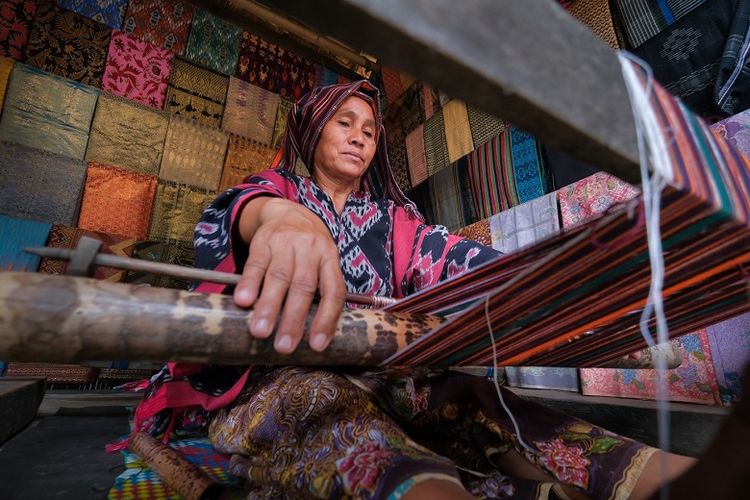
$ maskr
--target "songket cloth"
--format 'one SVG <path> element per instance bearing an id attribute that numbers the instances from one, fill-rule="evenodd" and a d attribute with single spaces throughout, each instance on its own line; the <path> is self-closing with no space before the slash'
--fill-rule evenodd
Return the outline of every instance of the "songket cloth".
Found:
<path id="1" fill-rule="evenodd" d="M 508 127 L 507 123 L 500 119 L 495 117 L 490 114 L 473 107 L 469 106 L 468 111 L 469 124 L 473 141 L 473 149 L 477 149 L 489 141 L 503 133 Z"/>
<path id="2" fill-rule="evenodd" d="M 629 48 L 636 48 L 671 25 L 676 21 L 702 4 L 706 0 L 669 0 L 654 2 L 645 2 L 638 0 L 616 0 L 615 7 L 619 16 Z"/>
<path id="3" fill-rule="evenodd" d="M 388 102 L 394 102 L 415 82 L 414 78 L 399 71 L 391 67 L 383 65 L 381 68 L 382 77 Z"/>
<path id="4" fill-rule="evenodd" d="M 672 340 L 671 343 L 680 349 L 682 361 L 679 367 L 664 372 L 668 400 L 712 405 L 720 403 L 719 388 L 714 369 L 708 335 L 702 330 L 696 333 L 685 335 Z M 580 372 L 583 395 L 592 395 L 648 399 L 655 400 L 658 396 L 657 370 L 610 369 L 606 368 L 581 368 Z"/>
<path id="5" fill-rule="evenodd" d="M 234 77 L 230 77 L 224 113 L 221 126 L 225 131 L 242 136 L 265 145 L 272 144 L 275 123 L 279 105 L 280 96 Z"/>
<path id="6" fill-rule="evenodd" d="M 236 135 L 230 135 L 229 140 L 229 144 L 219 187 L 219 190 L 222 191 L 242 183 L 248 176 L 256 174 L 270 167 L 275 155 L 275 150 L 266 146 Z"/>
<path id="7" fill-rule="evenodd" d="M 174 53 L 180 55 L 184 53 L 190 31 L 191 21 L 196 8 L 190 3 L 179 0 L 138 0 L 140 1 L 129 1 L 123 24 L 122 30 L 138 39 L 169 50 Z"/>
<path id="8" fill-rule="evenodd" d="M 47 246 L 55 248 L 72 249 L 76 248 L 82 237 L 92 238 L 102 242 L 100 253 L 122 257 L 132 257 L 134 240 L 123 236 L 119 236 L 96 231 L 62 225 L 54 225 L 51 230 Z M 109 267 L 96 266 L 93 278 L 113 282 L 121 282 L 125 279 L 126 271 Z M 56 275 L 62 275 L 66 273 L 68 262 L 57 259 L 42 258 L 39 268 L 39 272 Z"/>
<path id="9" fill-rule="evenodd" d="M 459 229 L 456 233 L 457 236 L 477 242 L 485 246 L 492 246 L 492 240 L 489 219 L 484 219 Z"/>
<path id="10" fill-rule="evenodd" d="M 747 63 L 747 56 L 750 49 L 750 0 L 738 0 L 736 9 L 724 50 L 720 60 L 717 78 L 714 91 L 714 99 L 721 112 L 728 115 L 740 112 L 750 107 L 750 67 Z"/>
<path id="11" fill-rule="evenodd" d="M 578 392 L 580 388 L 578 372 L 577 368 L 551 367 L 505 367 L 505 373 L 508 386 L 537 389 L 546 389 L 559 390 L 573 392 Z"/>
<path id="12" fill-rule="evenodd" d="M 36 10 L 36 0 L 5 0 L 2 5 L 2 9 L 0 12 L 0 56 L 9 57 L 21 61 L 25 60 L 26 48 L 34 17 Z"/>
<path id="13" fill-rule="evenodd" d="M 156 194 L 157 176 L 133 172 L 106 165 L 90 162 L 88 166 L 87 175 L 78 224 L 80 228 L 98 231 L 139 239 L 147 239 L 153 203 Z"/>
<path id="14" fill-rule="evenodd" d="M 467 108 L 465 103 L 456 100 L 452 100 L 442 109 L 444 120 L 445 134 L 449 161 L 454 162 L 469 153 L 474 149 Z"/>
<path id="15" fill-rule="evenodd" d="M 272 147 L 277 150 L 281 144 L 286 128 L 289 113 L 294 105 L 294 101 L 284 98 L 280 98 L 275 121 L 272 140 Z"/>
<path id="16" fill-rule="evenodd" d="M 168 50 L 137 39 L 121 31 L 114 31 L 110 42 L 105 70 L 102 81 L 102 88 L 115 94 L 161 110 L 164 106 L 165 96 L 170 75 L 173 54 Z"/>
<path id="17" fill-rule="evenodd" d="M 597 36 L 614 49 L 620 49 L 613 22 L 612 15 L 610 9 L 609 0 L 576 0 L 568 9 L 569 12 L 592 31 Z"/>
<path id="18" fill-rule="evenodd" d="M 604 213 L 613 205 L 627 201 L 638 196 L 639 190 L 631 185 L 605 172 L 599 172 L 557 191 L 563 227 L 570 228 L 583 224 Z"/>
<path id="19" fill-rule="evenodd" d="M 52 225 L 48 223 L 26 220 L 0 215 L 0 232 L 3 236 L 0 240 L 0 271 L 23 271 L 34 272 L 39 268 L 40 257 L 23 251 L 24 247 L 45 247 Z"/>
<path id="20" fill-rule="evenodd" d="M 74 12 L 117 30 L 121 28 L 122 22 L 127 4 L 127 0 L 58 0 L 59 6 Z"/>
<path id="21" fill-rule="evenodd" d="M 193 267 L 195 263 L 195 251 L 191 241 L 172 241 L 168 242 L 158 241 L 139 241 L 133 244 L 133 258 L 188 267 Z M 146 285 L 157 287 L 187 290 L 192 286 L 188 279 L 172 276 L 155 274 L 138 271 L 128 271 L 125 281 L 132 284 Z"/>
<path id="22" fill-rule="evenodd" d="M 173 114 L 191 118 L 200 123 L 218 128 L 220 126 L 226 100 L 227 87 L 229 82 L 227 77 L 196 66 L 180 59 L 174 59 L 164 109 Z"/>
<path id="23" fill-rule="evenodd" d="M 490 225 L 492 240 L 492 247 L 506 254 L 512 253 L 523 247 L 551 237 L 559 232 L 560 227 L 557 200 L 554 192 L 511 208 L 495 215 L 490 218 Z"/>
<path id="24" fill-rule="evenodd" d="M 409 170 L 409 176 L 412 186 L 416 186 L 426 180 L 429 176 L 425 152 L 424 131 L 424 125 L 420 124 L 417 128 L 405 136 L 405 144 Z"/>
<path id="25" fill-rule="evenodd" d="M 157 193 L 152 213 L 152 219 L 149 231 L 149 240 L 171 240 L 188 241 L 192 240 L 195 226 L 202 215 L 204 209 L 217 193 L 213 191 L 196 188 L 186 185 L 160 180 L 157 187 Z"/>
<path id="26" fill-rule="evenodd" d="M 731 116 L 711 126 L 712 130 L 718 134 L 730 144 L 737 149 L 745 154 L 750 154 L 750 110 Z"/>
<path id="27" fill-rule="evenodd" d="M 241 79 L 271 92 L 276 90 L 279 70 L 279 57 L 283 50 L 275 44 L 271 43 L 259 36 L 245 30 L 241 36 L 239 52 L 239 59 L 236 76 Z M 292 99 L 291 95 L 286 97 Z"/>
<path id="28" fill-rule="evenodd" d="M 721 403 L 727 405 L 738 403 L 741 397 L 743 385 L 750 382 L 741 378 L 744 371 L 750 360 L 750 314 L 744 314 L 707 328 L 706 332 L 708 336 L 711 356 L 718 383 Z"/>
<path id="29" fill-rule="evenodd" d="M 312 62 L 298 55 L 291 51 L 279 47 L 277 60 L 279 64 L 276 83 L 274 87 L 273 92 L 296 101 L 314 87 L 315 83 L 315 67 Z"/>
<path id="30" fill-rule="evenodd" d="M 188 60 L 225 75 L 234 75 L 238 62 L 240 41 L 242 37 L 242 29 L 219 18 L 199 8 L 193 16 L 187 47 L 185 51 L 185 56 Z"/>
<path id="31" fill-rule="evenodd" d="M 186 184 L 199 188 L 214 190 L 218 189 L 224 163 L 228 140 L 228 134 L 220 130 L 195 123 L 191 120 L 174 117 L 169 122 L 159 174 L 160 179 Z"/>
<path id="32" fill-rule="evenodd" d="M 443 169 L 447 167 L 450 163 L 445 132 L 443 110 L 436 113 L 428 120 L 424 124 L 424 135 L 425 153 L 429 175 L 431 176 Z"/>
<path id="33" fill-rule="evenodd" d="M 86 166 L 84 162 L 52 154 L 39 150 L 0 141 L 0 214 L 25 219 L 72 225 L 76 223 L 86 172 Z"/>
<path id="34" fill-rule="evenodd" d="M 169 120 L 166 114 L 119 97 L 104 93 L 99 98 L 93 120 L 86 155 L 88 161 L 117 166 L 131 171 L 149 175 L 158 175 Z"/>
<path id="35" fill-rule="evenodd" d="M 79 160 L 84 158 L 91 123 L 99 92 L 93 88 L 49 74 L 32 67 L 16 63 L 10 78 L 0 125 L 0 140 L 8 141 L 43 150 Z"/>
<path id="36" fill-rule="evenodd" d="M 4 101 L 5 95 L 7 90 L 8 82 L 14 64 L 14 60 L 6 57 L 0 57 L 0 108 L 1 110 Z"/>
<path id="37" fill-rule="evenodd" d="M 106 61 L 111 32 L 110 28 L 91 19 L 85 18 L 76 13 L 58 7 L 54 0 L 38 0 L 33 26 L 29 38 L 25 62 L 48 72 L 95 87 L 100 87 Z"/>

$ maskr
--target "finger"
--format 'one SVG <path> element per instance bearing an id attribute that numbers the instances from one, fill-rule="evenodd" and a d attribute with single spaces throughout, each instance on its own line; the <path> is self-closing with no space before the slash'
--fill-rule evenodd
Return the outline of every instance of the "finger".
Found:
<path id="1" fill-rule="evenodd" d="M 266 338 L 270 336 L 276 323 L 281 306 L 291 281 L 291 273 L 294 268 L 294 256 L 292 250 L 285 246 L 276 247 L 263 279 L 262 289 L 258 298 L 255 303 L 253 313 L 249 323 L 251 335 L 257 338 Z"/>
<path id="2" fill-rule="evenodd" d="M 319 256 L 314 255 L 306 248 L 302 251 L 296 251 L 294 257 L 294 269 L 290 286 L 287 293 L 282 316 L 276 335 L 275 347 L 278 352 L 286 354 L 294 351 L 303 336 L 307 317 L 317 289 L 319 268 L 318 263 Z"/>
<path id="3" fill-rule="evenodd" d="M 259 290 L 272 256 L 271 251 L 267 244 L 262 242 L 258 242 L 251 245 L 249 249 L 249 254 L 244 267 L 239 281 L 235 287 L 234 296 L 235 303 L 240 307 L 246 308 L 252 306 L 258 296 Z"/>
<path id="4" fill-rule="evenodd" d="M 333 336 L 339 317 L 344 306 L 346 289 L 339 265 L 337 256 L 324 260 L 321 264 L 319 282 L 321 297 L 317 312 L 311 325 L 310 340 L 310 347 L 316 351 L 323 351 L 328 345 Z"/>

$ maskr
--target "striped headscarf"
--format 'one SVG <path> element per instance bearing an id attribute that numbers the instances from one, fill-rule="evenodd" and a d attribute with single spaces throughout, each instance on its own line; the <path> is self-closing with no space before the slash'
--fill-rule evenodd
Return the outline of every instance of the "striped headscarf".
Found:
<path id="1" fill-rule="evenodd" d="M 372 108 L 376 123 L 376 152 L 370 165 L 361 180 L 363 190 L 373 196 L 378 196 L 370 174 L 375 174 L 376 182 L 383 188 L 383 195 L 405 209 L 411 214 L 423 220 L 414 203 L 405 196 L 396 182 L 389 164 L 385 131 L 379 106 L 379 90 L 366 79 L 346 84 L 337 84 L 314 88 L 295 103 L 290 112 L 281 146 L 274 159 L 272 167 L 294 172 L 295 163 L 299 157 L 313 174 L 314 164 L 314 153 L 324 127 L 344 101 L 351 96 L 356 96 L 368 102 Z"/>

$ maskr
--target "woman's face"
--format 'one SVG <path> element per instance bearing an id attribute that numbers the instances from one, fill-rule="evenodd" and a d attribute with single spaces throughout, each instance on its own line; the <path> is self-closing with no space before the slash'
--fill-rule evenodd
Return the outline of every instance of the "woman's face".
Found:
<path id="1" fill-rule="evenodd" d="M 371 106 L 365 100 L 351 95 L 341 106 L 323 128 L 321 135 L 314 154 L 314 171 L 316 176 L 320 175 L 328 179 L 346 184 L 357 182 L 363 176 L 374 156 L 376 149 L 376 124 Z"/>

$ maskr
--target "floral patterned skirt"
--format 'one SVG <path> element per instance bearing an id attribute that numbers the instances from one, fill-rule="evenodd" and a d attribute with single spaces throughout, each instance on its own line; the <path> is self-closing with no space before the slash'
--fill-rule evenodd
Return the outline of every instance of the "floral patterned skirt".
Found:
<path id="1" fill-rule="evenodd" d="M 392 370 L 356 374 L 295 367 L 287 367 L 252 373 L 242 395 L 229 407 L 216 412 L 208 431 L 215 449 L 233 454 L 232 472 L 246 478 L 251 498 L 399 498 L 416 483 L 432 478 L 461 482 L 470 493 L 480 498 L 568 498 L 572 496 L 598 498 L 627 498 L 654 449 L 520 398 L 503 388 L 502 397 L 516 421 L 519 433 L 501 404 L 495 387 L 490 380 L 450 371 Z M 536 479 L 514 477 L 500 469 L 501 457 L 511 450 L 527 467 L 534 466 Z"/>

